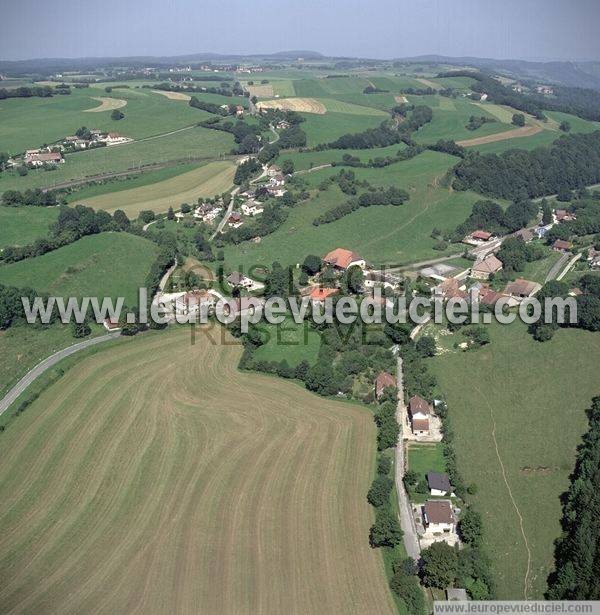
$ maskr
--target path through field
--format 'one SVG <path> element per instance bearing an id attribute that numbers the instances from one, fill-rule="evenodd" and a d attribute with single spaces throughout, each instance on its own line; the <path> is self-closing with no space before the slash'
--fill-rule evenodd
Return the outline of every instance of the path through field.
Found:
<path id="1" fill-rule="evenodd" d="M 374 466 L 375 431 L 371 413 L 354 405 L 324 400 L 287 381 L 236 371 L 241 349 L 214 331 L 215 346 L 198 330 L 193 345 L 188 327 L 131 338 L 79 361 L 60 381 L 46 390 L 1 436 L 0 495 L 0 601 L 2 613 L 222 613 L 226 614 L 327 613 L 394 613 L 393 603 L 385 579 L 381 555 L 368 546 L 368 530 L 373 514 L 365 498 Z"/>
<path id="2" fill-rule="evenodd" d="M 541 127 L 537 125 L 532 126 L 526 126 L 517 128 L 503 132 L 485 136 L 477 137 L 470 139 L 459 141 L 456 144 L 465 147 L 469 147 L 511 139 L 527 137 L 532 136 L 542 131 Z"/>
<path id="3" fill-rule="evenodd" d="M 531 571 L 531 561 L 532 557 L 527 536 L 525 532 L 523 517 L 514 497 L 511 487 L 508 481 L 506 469 L 500 453 L 496 436 L 496 424 L 493 409 L 486 395 L 479 387 L 475 386 L 476 390 L 488 408 L 492 424 L 492 430 L 491 434 L 495 449 L 495 453 L 499 463 L 504 484 L 505 484 L 511 503 L 514 508 L 519 521 L 520 532 L 523 538 L 525 548 L 527 555 L 527 564 L 523 579 L 524 586 L 523 589 L 523 599 L 528 600 L 529 578 Z"/>

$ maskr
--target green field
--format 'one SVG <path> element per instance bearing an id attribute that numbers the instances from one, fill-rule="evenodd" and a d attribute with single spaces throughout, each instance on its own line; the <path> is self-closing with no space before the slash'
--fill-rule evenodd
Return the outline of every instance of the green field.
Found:
<path id="1" fill-rule="evenodd" d="M 285 359 L 293 368 L 305 359 L 312 365 L 316 362 L 320 345 L 320 338 L 319 334 L 303 325 L 298 325 L 290 318 L 280 325 L 260 324 L 260 330 L 266 334 L 268 341 L 258 348 L 254 354 L 256 360 L 274 361 L 278 362 Z"/>
<path id="2" fill-rule="evenodd" d="M 136 218 L 140 211 L 151 210 L 156 213 L 165 212 L 171 207 L 176 210 L 180 208 L 182 203 L 195 204 L 200 197 L 209 198 L 222 193 L 231 188 L 236 167 L 232 161 L 216 161 L 159 182 L 125 190 L 102 195 L 86 199 L 85 204 L 95 209 L 103 209 L 110 212 L 121 209 L 131 218 Z"/>
<path id="3" fill-rule="evenodd" d="M 56 220 L 58 216 L 58 208 L 40 207 L 0 207 L 0 249 L 10 245 L 26 245 L 37 239 L 48 235 L 49 228 Z"/>
<path id="4" fill-rule="evenodd" d="M 481 197 L 474 193 L 453 191 L 440 185 L 440 181 L 457 159 L 447 155 L 428 151 L 412 159 L 391 165 L 382 169 L 354 169 L 358 178 L 365 179 L 377 186 L 396 185 L 407 190 L 411 199 L 401 207 L 385 206 L 362 208 L 335 222 L 316 227 L 311 224 L 316 215 L 348 199 L 335 186 L 324 192 L 318 192 L 311 200 L 292 209 L 287 220 L 276 232 L 266 237 L 258 244 L 248 242 L 225 248 L 227 263 L 234 269 L 240 264 L 254 264 L 269 265 L 276 260 L 284 264 L 294 264 L 302 261 L 307 254 L 323 255 L 335 247 L 344 247 L 358 252 L 374 263 L 405 264 L 444 255 L 432 248 L 437 242 L 429 236 L 433 228 L 451 229 L 464 220 L 470 212 L 472 204 Z M 338 169 L 327 169 L 303 175 L 313 189 Z M 460 246 L 451 246 L 451 250 L 460 251 Z"/>
<path id="5" fill-rule="evenodd" d="M 367 109 L 367 115 L 359 115 L 355 113 L 346 113 L 328 112 L 322 115 L 304 113 L 300 114 L 307 120 L 301 126 L 302 130 L 307 134 L 307 146 L 313 146 L 332 141 L 345 134 L 358 132 L 379 126 L 385 117 L 381 115 L 372 115 L 373 109 Z"/>
<path id="6" fill-rule="evenodd" d="M 569 485 L 568 477 L 574 466 L 576 448 L 587 425 L 585 410 L 598 391 L 600 356 L 600 338 L 597 334 L 576 330 L 560 330 L 549 343 L 535 342 L 520 322 L 509 326 L 494 325 L 490 327 L 492 342 L 483 349 L 469 352 L 447 351 L 428 362 L 438 378 L 440 391 L 446 396 L 455 437 L 458 466 L 467 483 L 475 483 L 479 490 L 473 499 L 483 516 L 486 551 L 492 560 L 497 586 L 497 597 L 501 599 L 541 598 L 545 590 L 546 578 L 553 566 L 553 541 L 560 535 L 561 495 Z M 462 341 L 459 333 L 452 337 Z"/>
<path id="7" fill-rule="evenodd" d="M 360 406 L 321 399 L 293 383 L 236 370 L 242 349 L 213 329 L 214 344 L 200 331 L 192 344 L 188 328 L 174 328 L 118 341 L 80 358 L 59 381 L 47 388 L 0 436 L 4 461 L 0 468 L 0 600 L 3 612 L 58 613 L 124 613 L 136 610 L 146 613 L 301 613 L 390 614 L 395 612 L 380 552 L 369 547 L 368 532 L 374 514 L 365 497 L 375 464 L 375 430 L 371 413 Z"/>
<path id="8" fill-rule="evenodd" d="M 12 326 L 4 331 L 0 331 L 0 396 L 2 396 L 22 377 L 32 368 L 50 355 L 79 341 L 73 338 L 70 326 L 59 323 L 47 326 L 35 325 L 29 325 L 24 323 Z M 92 330 L 94 335 L 106 331 L 101 326 L 91 323 Z M 0 416 L 0 425 L 10 417 L 8 412 Z"/>
<path id="9" fill-rule="evenodd" d="M 434 96 L 408 96 L 409 101 L 415 104 L 424 104 L 432 107 L 433 113 L 433 120 L 421 128 L 415 135 L 415 140 L 421 143 L 431 143 L 441 139 L 451 139 L 456 141 L 486 136 L 515 128 L 509 124 L 499 121 L 483 124 L 479 129 L 472 131 L 465 128 L 471 116 L 483 116 L 493 119 L 497 119 L 494 115 L 466 100 Z M 431 104 L 434 99 L 438 105 Z"/>
<path id="10" fill-rule="evenodd" d="M 9 189 L 23 190 L 35 187 L 51 187 L 68 180 L 83 180 L 97 174 L 130 170 L 153 163 L 201 157 L 214 159 L 229 153 L 234 144 L 232 136 L 228 133 L 198 127 L 194 127 L 177 133 L 111 147 L 106 147 L 65 155 L 66 162 L 52 171 L 38 170 L 29 172 L 27 176 L 21 177 L 15 173 L 3 172 L 0 176 L 0 193 Z"/>
<path id="11" fill-rule="evenodd" d="M 417 473 L 422 478 L 430 471 L 442 473 L 446 472 L 445 460 L 443 456 L 442 447 L 442 443 L 430 444 L 420 444 L 410 443 L 408 446 L 408 469 Z"/>
<path id="12" fill-rule="evenodd" d="M 137 304 L 138 288 L 144 285 L 145 279 L 157 253 L 157 246 L 148 240 L 126 233 L 107 232 L 82 238 L 74 243 L 38 257 L 0 266 L 0 283 L 18 287 L 30 287 L 40 292 L 56 296 L 124 297 L 126 305 L 132 306 Z"/>
<path id="13" fill-rule="evenodd" d="M 0 101 L 0 110 L 3 120 L 0 126 L 0 144 L 11 153 L 16 153 L 50 143 L 72 134 L 81 126 L 109 131 L 116 131 L 126 136 L 137 139 L 167 132 L 195 124 L 210 117 L 209 113 L 190 107 L 186 102 L 171 100 L 148 89 L 138 90 L 118 89 L 108 93 L 96 88 L 74 89 L 71 95 L 48 98 L 13 98 Z M 120 109 L 125 115 L 124 119 L 116 122 L 110 118 L 111 111 L 88 112 L 101 104 L 91 97 L 125 100 L 128 104 Z"/>

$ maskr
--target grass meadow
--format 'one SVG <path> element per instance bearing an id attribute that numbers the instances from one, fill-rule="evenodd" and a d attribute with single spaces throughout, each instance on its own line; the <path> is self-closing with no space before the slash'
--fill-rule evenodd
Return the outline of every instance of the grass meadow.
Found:
<path id="1" fill-rule="evenodd" d="M 553 565 L 553 542 L 560 535 L 561 495 L 568 487 L 568 478 L 574 467 L 576 449 L 587 426 L 585 411 L 598 391 L 600 356 L 600 338 L 595 334 L 579 330 L 560 330 L 549 343 L 540 343 L 533 340 L 521 322 L 508 326 L 490 325 L 491 344 L 476 351 L 460 352 L 450 349 L 429 361 L 448 403 L 456 440 L 456 451 L 459 468 L 467 483 L 475 483 L 479 490 L 473 498 L 483 516 L 486 550 L 492 560 L 499 599 L 543 598 L 547 576 Z M 453 334 L 457 341 L 464 339 L 460 334 Z M 447 346 L 452 339 L 444 339 Z"/>
<path id="2" fill-rule="evenodd" d="M 156 213 L 165 212 L 172 206 L 176 211 L 183 203 L 194 204 L 200 197 L 212 197 L 225 191 L 233 186 L 233 177 L 235 173 L 235 164 L 230 161 L 216 161 L 156 183 L 152 183 L 129 189 L 96 196 L 85 200 L 85 204 L 95 209 L 103 209 L 110 212 L 121 209 L 131 218 L 135 218 L 143 210 L 151 210 Z"/>
<path id="3" fill-rule="evenodd" d="M 51 170 L 31 170 L 26 177 L 21 177 L 14 173 L 5 172 L 0 175 L 0 193 L 9 189 L 22 190 L 37 187 L 51 187 L 66 181 L 85 179 L 98 174 L 136 169 L 148 164 L 195 158 L 216 158 L 229 153 L 234 144 L 233 137 L 228 133 L 197 127 L 193 127 L 177 133 L 111 147 L 105 147 L 65 155 L 66 162 Z"/>
<path id="4" fill-rule="evenodd" d="M 7 246 L 18 246 L 28 244 L 39 238 L 44 237 L 48 235 L 49 227 L 57 220 L 59 208 L 51 207 L 6 207 L 0 206 L 0 249 Z"/>
<path id="5" fill-rule="evenodd" d="M 0 435 L 4 459 L 0 472 L 0 576 L 0 601 L 7 612 L 42 612 L 51 604 L 52 612 L 125 612 L 135 608 L 144 612 L 271 613 L 279 612 L 394 613 L 394 603 L 385 579 L 382 555 L 368 546 L 368 532 L 374 514 L 365 497 L 375 464 L 375 428 L 371 413 L 359 406 L 321 399 L 293 383 L 236 370 L 242 348 L 232 343 L 213 343 L 200 331 L 192 344 L 188 328 L 181 327 L 121 340 L 78 359 L 61 380 L 50 386 Z"/>
<path id="6" fill-rule="evenodd" d="M 30 287 L 42 293 L 57 296 L 70 296 L 125 297 L 125 304 L 130 306 L 137 305 L 138 288 L 144 284 L 146 276 L 157 254 L 157 246 L 146 239 L 126 233 L 107 232 L 84 237 L 74 243 L 38 257 L 0 266 L 0 283 L 18 287 Z"/>
<path id="7" fill-rule="evenodd" d="M 257 244 L 248 242 L 225 248 L 226 261 L 234 268 L 241 264 L 269 265 L 276 260 L 284 264 L 295 264 L 302 261 L 307 254 L 323 255 L 335 247 L 343 247 L 357 251 L 373 263 L 402 264 L 438 257 L 444 254 L 432 249 L 437 242 L 430 236 L 433 228 L 450 229 L 465 219 L 470 212 L 473 203 L 482 197 L 474 193 L 453 191 L 439 184 L 456 159 L 447 155 L 429 151 L 411 159 L 380 169 L 354 169 L 358 178 L 367 180 L 376 186 L 396 185 L 407 190 L 411 198 L 402 206 L 377 206 L 360 209 L 332 223 L 316 227 L 311 223 L 315 217 L 334 206 L 345 201 L 347 197 L 335 186 L 324 192 L 316 192 L 309 201 L 296 206 L 279 229 Z M 315 188 L 329 175 L 336 173 L 337 169 L 325 169 L 304 175 L 311 188 Z M 461 250 L 459 246 L 452 246 L 450 250 Z"/>

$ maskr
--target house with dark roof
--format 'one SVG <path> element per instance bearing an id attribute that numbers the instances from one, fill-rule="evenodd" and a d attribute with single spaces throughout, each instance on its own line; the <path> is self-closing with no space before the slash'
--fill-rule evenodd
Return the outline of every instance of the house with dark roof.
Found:
<path id="1" fill-rule="evenodd" d="M 573 245 L 571 242 L 565 240 L 559 239 L 557 239 L 552 246 L 555 251 L 565 252 L 564 253 L 568 252 L 572 249 Z"/>
<path id="2" fill-rule="evenodd" d="M 447 473 L 428 472 L 426 476 L 431 496 L 440 496 L 451 495 L 452 490 Z"/>
<path id="3" fill-rule="evenodd" d="M 456 520 L 453 511 L 451 502 L 448 500 L 429 500 L 422 506 L 422 513 L 423 525 L 427 533 L 453 533 L 456 529 Z"/>
<path id="4" fill-rule="evenodd" d="M 541 285 L 538 283 L 519 278 L 514 281 L 507 284 L 504 290 L 504 294 L 513 297 L 521 299 L 531 297 L 541 289 Z"/>
<path id="5" fill-rule="evenodd" d="M 471 271 L 471 276 L 478 279 L 489 279 L 490 276 L 503 269 L 503 264 L 493 253 L 488 255 L 481 259 L 477 260 L 473 265 Z"/>

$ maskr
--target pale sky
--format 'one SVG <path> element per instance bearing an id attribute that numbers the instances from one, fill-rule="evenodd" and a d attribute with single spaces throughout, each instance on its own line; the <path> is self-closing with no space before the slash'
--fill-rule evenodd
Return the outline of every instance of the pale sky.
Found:
<path id="1" fill-rule="evenodd" d="M 600 59 L 600 39 L 598 32 L 600 0 L 592 0 L 293 0 L 0 0 L 0 59 L 149 55 L 162 56 L 207 52 L 243 54 L 268 53 L 285 50 L 314 50 L 326 55 L 382 58 L 394 58 L 425 54 L 523 59 Z"/>

